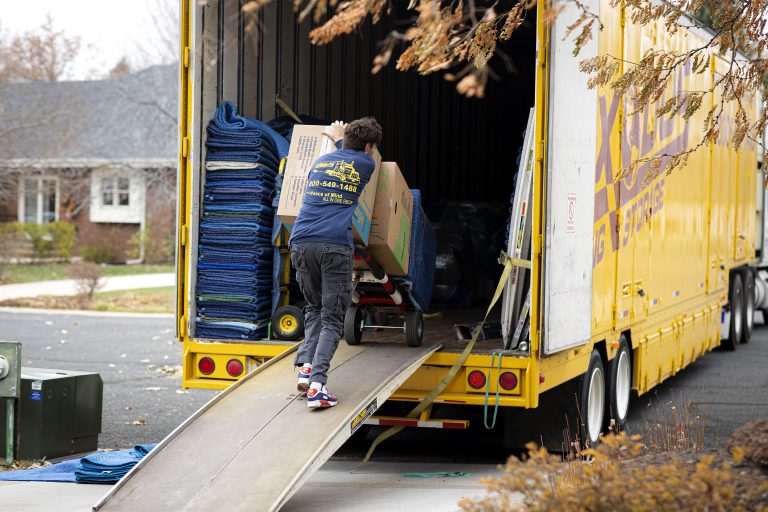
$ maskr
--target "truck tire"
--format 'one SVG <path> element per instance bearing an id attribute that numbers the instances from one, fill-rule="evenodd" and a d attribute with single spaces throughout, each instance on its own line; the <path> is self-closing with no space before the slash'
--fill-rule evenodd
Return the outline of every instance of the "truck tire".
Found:
<path id="1" fill-rule="evenodd" d="M 727 340 L 723 340 L 722 347 L 727 350 L 735 350 L 741 342 L 743 331 L 743 326 L 744 306 L 742 277 L 740 273 L 734 272 L 731 276 L 729 294 L 729 302 L 731 311 L 729 329 L 729 336 Z"/>
<path id="2" fill-rule="evenodd" d="M 613 431 L 616 432 L 623 430 L 626 425 L 628 415 L 632 381 L 632 367 L 631 356 L 628 343 L 626 338 L 622 333 L 619 343 L 619 347 L 614 358 L 610 363 L 610 378 L 608 384 L 608 391 L 607 395 L 608 401 L 606 407 L 606 419 L 604 427 L 607 432 L 611 426 L 611 421 L 614 421 Z"/>
<path id="3" fill-rule="evenodd" d="M 423 315 L 421 311 L 407 311 L 405 317 L 405 332 L 407 345 L 411 347 L 418 347 L 422 345 L 423 331 Z"/>
<path id="4" fill-rule="evenodd" d="M 755 301 L 755 276 L 751 268 L 745 268 L 742 273 L 744 297 L 742 336 L 741 343 L 748 343 L 751 338 L 754 323 Z"/>
<path id="5" fill-rule="evenodd" d="M 590 357 L 590 362 L 587 372 L 581 376 L 579 391 L 579 401 L 580 411 L 579 426 L 581 445 L 583 449 L 599 443 L 604 423 L 606 399 L 605 373 L 601 354 L 594 348 Z"/>
<path id="6" fill-rule="evenodd" d="M 353 305 L 348 307 L 345 313 L 344 324 L 344 334 L 345 340 L 348 345 L 358 345 L 361 343 L 362 335 L 363 311 L 358 305 Z"/>

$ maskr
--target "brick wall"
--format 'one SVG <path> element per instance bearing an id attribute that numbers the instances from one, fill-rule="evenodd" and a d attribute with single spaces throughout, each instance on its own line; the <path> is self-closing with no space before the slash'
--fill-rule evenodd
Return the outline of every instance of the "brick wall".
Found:
<path id="1" fill-rule="evenodd" d="M 3 193 L 0 196 L 0 222 L 15 222 L 18 218 L 18 179 L 17 174 L 7 170 L 0 170 L 0 173 L 3 173 L 2 188 Z"/>
<path id="2" fill-rule="evenodd" d="M 59 220 L 73 223 L 76 229 L 77 239 L 73 252 L 75 256 L 82 256 L 86 248 L 109 247 L 112 251 L 116 264 L 130 259 L 131 240 L 140 230 L 140 224 L 114 223 L 95 223 L 90 221 L 90 170 L 78 171 L 68 170 L 59 174 Z M 146 246 L 145 259 L 149 262 L 172 261 L 175 248 L 175 230 L 176 182 L 175 169 L 146 170 L 147 223 L 152 239 Z M 10 222 L 18 220 L 18 179 L 9 173 L 3 180 L 4 190 L 8 190 L 8 194 L 0 195 L 0 222 Z M 45 174 L 58 174 L 51 170 Z"/>

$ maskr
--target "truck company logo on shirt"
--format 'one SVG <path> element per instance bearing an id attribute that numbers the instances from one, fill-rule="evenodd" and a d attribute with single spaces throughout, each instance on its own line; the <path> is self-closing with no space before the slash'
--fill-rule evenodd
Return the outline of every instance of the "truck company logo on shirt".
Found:
<path id="1" fill-rule="evenodd" d="M 355 168 L 353 162 L 348 163 L 342 160 L 320 162 L 312 169 L 305 193 L 310 196 L 318 197 L 324 202 L 344 205 L 348 206 L 354 204 L 354 200 L 348 197 L 344 193 L 357 194 L 360 181 L 360 174 Z M 330 177 L 325 179 L 316 177 L 317 173 Z"/>

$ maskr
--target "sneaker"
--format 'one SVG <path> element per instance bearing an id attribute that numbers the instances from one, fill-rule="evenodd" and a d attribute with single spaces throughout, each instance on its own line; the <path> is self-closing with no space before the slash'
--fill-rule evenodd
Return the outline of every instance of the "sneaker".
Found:
<path id="1" fill-rule="evenodd" d="M 337 398 L 328 391 L 327 387 L 323 386 L 322 389 L 310 388 L 307 392 L 307 404 L 310 409 L 319 408 L 329 408 L 335 406 L 337 403 Z"/>
<path id="2" fill-rule="evenodd" d="M 309 387 L 309 379 L 311 372 L 311 366 L 303 366 L 299 368 L 298 375 L 297 390 L 301 392 L 306 392 Z"/>

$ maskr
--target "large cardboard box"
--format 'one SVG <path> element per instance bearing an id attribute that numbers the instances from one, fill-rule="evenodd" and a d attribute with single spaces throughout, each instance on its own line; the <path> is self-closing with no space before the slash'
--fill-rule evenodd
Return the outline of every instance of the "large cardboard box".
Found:
<path id="1" fill-rule="evenodd" d="M 387 274 L 393 276 L 402 276 L 408 274 L 413 204 L 413 197 L 404 178 L 396 162 L 382 162 L 380 166 L 374 207 L 372 224 L 368 244 L 368 252 L 377 263 L 382 266 Z M 359 268 L 364 268 L 364 263 L 357 261 L 355 265 Z"/>
<path id="2" fill-rule="evenodd" d="M 335 145 L 331 138 L 324 134 L 326 126 L 310 125 L 296 125 L 293 131 L 289 153 L 284 171 L 283 182 L 277 214 L 281 221 L 287 224 L 294 224 L 302 205 L 307 181 L 312 165 L 316 159 L 323 155 L 336 150 Z M 376 195 L 376 187 L 381 159 L 379 152 L 375 150 L 374 159 L 376 163 L 376 167 L 370 181 L 363 190 L 354 214 L 352 223 L 354 240 L 365 245 L 368 243 Z"/>

